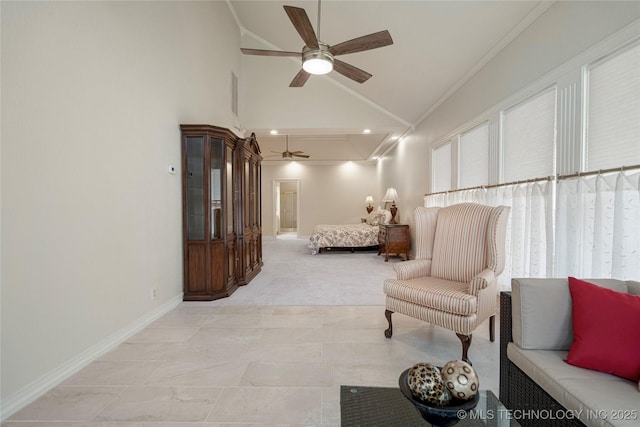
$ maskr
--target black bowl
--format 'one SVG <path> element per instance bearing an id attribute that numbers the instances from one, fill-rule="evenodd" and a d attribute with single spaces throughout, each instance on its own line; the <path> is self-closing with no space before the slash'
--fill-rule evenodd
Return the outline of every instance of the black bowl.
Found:
<path id="1" fill-rule="evenodd" d="M 435 427 L 446 427 L 455 425 L 460 420 L 459 415 L 460 411 L 468 412 L 476 406 L 479 400 L 479 394 L 468 400 L 463 400 L 452 397 L 450 403 L 446 405 L 440 405 L 424 401 L 414 396 L 408 384 L 408 373 L 410 369 L 407 369 L 400 375 L 399 384 L 401 391 L 406 398 L 413 404 L 424 420 L 430 423 Z"/>

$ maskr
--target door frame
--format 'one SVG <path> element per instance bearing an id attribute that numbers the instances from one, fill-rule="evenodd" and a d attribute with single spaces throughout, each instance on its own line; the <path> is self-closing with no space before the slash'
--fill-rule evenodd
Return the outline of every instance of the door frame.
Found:
<path id="1" fill-rule="evenodd" d="M 272 193 L 274 210 L 273 215 L 273 229 L 276 238 L 281 233 L 280 226 L 280 183 L 286 182 L 288 183 L 292 182 L 296 184 L 296 232 L 298 235 L 300 228 L 300 211 L 301 189 L 301 181 L 298 179 L 283 178 L 279 179 L 273 179 L 272 186 Z"/>

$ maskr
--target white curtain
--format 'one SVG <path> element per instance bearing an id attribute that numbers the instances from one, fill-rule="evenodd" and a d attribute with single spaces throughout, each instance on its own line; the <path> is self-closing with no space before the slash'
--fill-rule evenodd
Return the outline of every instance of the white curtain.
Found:
<path id="1" fill-rule="evenodd" d="M 557 277 L 573 276 L 587 278 L 608 278 L 640 280 L 640 172 L 619 172 L 614 174 L 585 176 L 559 181 L 557 192 L 557 222 L 554 271 Z"/>
<path id="2" fill-rule="evenodd" d="M 640 280 L 640 171 L 616 173 L 592 175 L 554 181 L 544 181 L 486 189 L 465 190 L 425 196 L 425 206 L 447 206 L 458 203 L 473 202 L 495 206 L 504 205 L 511 207 L 510 218 L 507 232 L 507 260 L 504 271 L 498 281 L 498 290 L 509 290 L 511 277 L 555 277 L 608 278 Z"/>
<path id="3" fill-rule="evenodd" d="M 504 272 L 498 277 L 498 290 L 510 290 L 510 282 L 512 277 L 549 277 L 552 268 L 550 248 L 552 248 L 552 208 L 553 182 L 543 181 L 485 189 L 473 189 L 433 195 L 425 197 L 425 206 L 447 206 L 458 203 L 473 202 L 495 206 L 502 205 L 511 207 L 506 243 L 507 257 Z"/>

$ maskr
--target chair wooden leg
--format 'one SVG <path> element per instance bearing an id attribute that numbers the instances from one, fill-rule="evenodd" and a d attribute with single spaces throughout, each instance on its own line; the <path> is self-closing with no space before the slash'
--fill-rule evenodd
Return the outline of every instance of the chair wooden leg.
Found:
<path id="1" fill-rule="evenodd" d="M 490 337 L 490 341 L 493 342 L 495 341 L 495 315 L 494 315 L 489 318 Z"/>
<path id="2" fill-rule="evenodd" d="M 385 316 L 388 322 L 388 329 L 386 329 L 384 333 L 386 338 L 391 338 L 392 334 L 392 322 L 391 317 L 393 313 L 393 312 L 389 310 L 385 310 Z"/>
<path id="3" fill-rule="evenodd" d="M 468 351 L 471 344 L 472 339 L 472 335 L 465 335 L 457 333 L 456 333 L 462 344 L 462 360 L 470 364 L 471 364 L 471 362 L 468 358 Z"/>

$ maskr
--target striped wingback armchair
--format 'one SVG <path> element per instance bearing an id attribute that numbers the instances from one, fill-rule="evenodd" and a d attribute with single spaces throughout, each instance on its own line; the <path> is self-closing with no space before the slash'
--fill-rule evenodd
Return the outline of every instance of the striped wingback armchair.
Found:
<path id="1" fill-rule="evenodd" d="M 417 207 L 414 212 L 415 239 L 414 243 L 415 259 L 394 264 L 397 279 L 385 279 L 386 308 L 385 313 L 389 328 L 384 332 L 387 339 L 392 336 L 392 313 L 401 313 L 454 331 L 462 342 L 462 359 L 468 361 L 468 351 L 475 328 L 489 317 L 490 341 L 495 341 L 495 319 L 497 296 L 497 276 L 504 270 L 506 229 L 510 208 L 505 206 L 494 207 L 471 203 L 464 203 L 442 208 Z"/>

